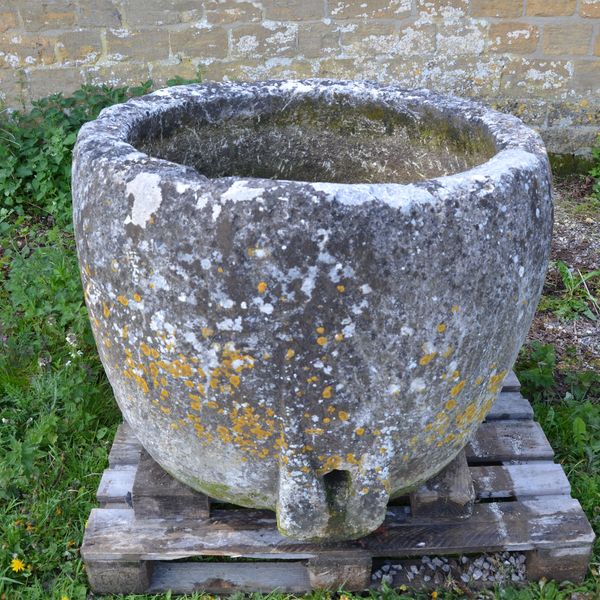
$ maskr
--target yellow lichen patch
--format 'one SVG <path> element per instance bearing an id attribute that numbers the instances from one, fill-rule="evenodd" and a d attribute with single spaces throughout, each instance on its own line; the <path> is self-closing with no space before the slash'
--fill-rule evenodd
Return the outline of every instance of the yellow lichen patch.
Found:
<path id="1" fill-rule="evenodd" d="M 105 303 L 103 303 L 103 314 L 105 318 L 108 318 L 110 314 L 110 310 L 107 304 Z"/>
<path id="2" fill-rule="evenodd" d="M 358 436 L 363 436 L 365 432 L 365 428 L 363 427 L 359 427 L 355 429 L 354 433 Z"/>
<path id="3" fill-rule="evenodd" d="M 319 377 L 315 375 L 316 376 L 312 376 L 306 379 L 307 383 L 312 383 L 317 382 L 319 381 Z"/>
<path id="4" fill-rule="evenodd" d="M 319 336 L 316 341 L 317 344 L 321 346 L 323 346 L 327 344 L 327 338 L 323 336 Z"/>
<path id="5" fill-rule="evenodd" d="M 334 337 L 335 341 L 340 342 L 344 340 L 344 334 L 342 333 L 336 333 Z"/>
<path id="6" fill-rule="evenodd" d="M 425 366 L 428 364 L 434 359 L 437 354 L 436 352 L 432 352 L 430 353 L 425 355 L 420 358 L 419 363 L 421 366 Z"/>
<path id="7" fill-rule="evenodd" d="M 492 376 L 489 381 L 487 387 L 488 391 L 493 393 L 497 393 L 500 389 L 505 378 L 507 374 L 506 369 L 497 374 Z"/>
<path id="8" fill-rule="evenodd" d="M 308 428 L 303 431 L 308 435 L 321 435 L 324 433 L 324 429 L 320 428 Z"/>
<path id="9" fill-rule="evenodd" d="M 458 415 L 455 420 L 460 427 L 464 426 L 468 424 L 472 423 L 476 415 L 476 411 L 477 411 L 475 403 L 470 403 L 463 412 Z"/>
<path id="10" fill-rule="evenodd" d="M 133 299 L 136 302 L 140 302 L 141 300 L 142 299 L 140 294 L 134 292 Z"/>
<path id="11" fill-rule="evenodd" d="M 217 269 L 217 272 L 220 273 L 224 273 L 224 271 L 223 267 L 219 266 Z"/>
<path id="12" fill-rule="evenodd" d="M 441 355 L 445 358 L 448 358 L 452 355 L 453 351 L 453 350 L 452 346 L 448 346 L 447 350 Z"/>
<path id="13" fill-rule="evenodd" d="M 342 284 L 338 285 L 337 284 L 336 288 L 339 293 L 344 293 L 346 289 L 344 285 Z"/>
<path id="14" fill-rule="evenodd" d="M 453 399 L 449 400 L 445 403 L 445 409 L 449 411 L 456 407 L 457 402 Z"/>
<path id="15" fill-rule="evenodd" d="M 129 334 L 128 331 L 128 326 L 126 325 L 122 327 L 121 336 L 123 339 L 127 339 Z"/>
<path id="16" fill-rule="evenodd" d="M 310 468 L 306 466 L 304 466 L 300 468 L 301 472 L 306 473 L 308 473 L 310 470 Z"/>
<path id="17" fill-rule="evenodd" d="M 264 294 L 267 290 L 267 283 L 264 281 L 260 281 L 257 285 L 257 289 L 260 294 Z"/>
<path id="18" fill-rule="evenodd" d="M 481 385 L 483 383 L 484 379 L 484 378 L 480 376 L 476 378 L 475 383 L 477 385 Z"/>
<path id="19" fill-rule="evenodd" d="M 222 425 L 218 425 L 217 428 L 217 433 L 222 442 L 226 443 L 230 443 L 233 439 L 233 437 L 227 428 Z"/>
<path id="20" fill-rule="evenodd" d="M 120 294 L 117 298 L 118 301 L 124 306 L 128 306 L 129 302 L 129 301 L 125 296 L 121 295 Z"/>
<path id="21" fill-rule="evenodd" d="M 338 418 L 342 421 L 347 421 L 349 417 L 349 414 L 345 411 L 339 411 L 338 414 Z"/>
<path id="22" fill-rule="evenodd" d="M 163 406 L 160 406 L 160 410 L 165 414 L 167 414 L 167 415 L 171 413 L 171 409 L 167 407 Z"/>
<path id="23" fill-rule="evenodd" d="M 436 328 L 438 333 L 444 333 L 446 330 L 446 325 L 443 323 L 439 323 Z"/>
<path id="24" fill-rule="evenodd" d="M 451 312 L 454 313 L 455 313 L 459 312 L 460 308 L 458 305 L 453 305 L 451 308 Z"/>
<path id="25" fill-rule="evenodd" d="M 141 343 L 140 344 L 140 349 L 145 356 L 150 356 L 151 352 L 151 350 L 149 346 L 145 343 L 143 342 Z"/>
<path id="26" fill-rule="evenodd" d="M 450 393 L 452 397 L 456 397 L 462 390 L 465 386 L 467 381 L 463 380 L 458 383 L 451 389 Z"/>
<path id="27" fill-rule="evenodd" d="M 148 285 L 148 286 L 150 289 L 154 289 L 155 288 L 155 284 L 151 282 Z"/>
<path id="28" fill-rule="evenodd" d="M 332 397 L 332 386 L 327 386 L 323 389 L 322 393 L 322 397 L 327 399 Z"/>
<path id="29" fill-rule="evenodd" d="M 341 457 L 339 455 L 335 455 L 327 458 L 319 469 L 317 469 L 317 473 L 320 474 L 326 473 L 332 470 L 335 470 L 340 468 L 342 461 Z"/>
<path id="30" fill-rule="evenodd" d="M 238 375 L 232 375 L 229 380 L 231 384 L 234 388 L 238 388 L 240 384 L 240 376 Z"/>
<path id="31" fill-rule="evenodd" d="M 381 435 L 381 431 L 379 429 L 375 429 L 374 431 L 373 429 L 373 435 L 377 437 Z"/>
<path id="32" fill-rule="evenodd" d="M 286 360 L 290 360 L 295 357 L 296 351 L 290 348 L 286 351 L 286 355 L 285 356 Z"/>
<path id="33" fill-rule="evenodd" d="M 451 377 L 453 379 L 458 379 L 460 376 L 460 371 L 456 370 L 452 372 Z"/>
<path id="34" fill-rule="evenodd" d="M 316 332 L 320 334 L 326 333 L 325 332 L 325 328 L 322 326 L 320 326 L 316 328 Z"/>
<path id="35" fill-rule="evenodd" d="M 201 329 L 201 333 L 204 338 L 206 338 L 210 337 L 214 335 L 214 331 L 212 328 L 208 327 L 204 327 Z"/>
<path id="36" fill-rule="evenodd" d="M 163 389 L 160 394 L 162 398 L 168 398 L 169 396 L 169 392 L 167 390 Z"/>
<path id="37" fill-rule="evenodd" d="M 327 424 L 331 422 L 331 418 L 329 417 L 324 417 L 323 419 L 323 423 Z"/>

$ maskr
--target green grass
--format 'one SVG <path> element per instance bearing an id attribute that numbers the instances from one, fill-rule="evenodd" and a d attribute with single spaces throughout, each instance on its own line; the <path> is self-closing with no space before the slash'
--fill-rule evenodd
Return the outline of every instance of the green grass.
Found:
<path id="1" fill-rule="evenodd" d="M 134 88 L 84 88 L 68 99 L 57 96 L 39 102 L 29 114 L 10 116 L 0 112 L 0 419 L 0 600 L 74 599 L 83 600 L 90 594 L 78 550 L 111 442 L 120 418 L 94 345 L 83 301 L 70 219 L 70 155 L 76 131 L 82 123 L 95 117 L 102 107 L 148 90 L 150 83 Z M 597 374 L 559 371 L 551 346 L 534 345 L 523 350 L 518 368 L 527 394 L 536 400 L 535 411 L 569 476 L 575 493 L 600 534 L 600 384 Z M 597 545 L 590 574 L 581 587 L 545 583 L 493 591 L 481 597 L 511 600 L 565 600 L 580 591 L 580 600 L 600 597 L 600 585 L 597 571 L 600 551 Z M 565 294 L 595 310 L 578 279 L 565 283 Z M 388 599 L 431 598 L 430 594 L 386 589 L 370 596 Z M 439 591 L 439 599 L 461 597 L 460 590 Z M 324 600 L 340 594 L 314 593 L 306 598 Z M 577 304 L 571 318 L 589 318 Z M 14 559 L 24 562 L 24 571 L 13 572 Z M 162 599 L 170 596 L 127 596 L 127 598 Z M 266 597 L 281 600 L 287 596 L 274 594 Z"/>

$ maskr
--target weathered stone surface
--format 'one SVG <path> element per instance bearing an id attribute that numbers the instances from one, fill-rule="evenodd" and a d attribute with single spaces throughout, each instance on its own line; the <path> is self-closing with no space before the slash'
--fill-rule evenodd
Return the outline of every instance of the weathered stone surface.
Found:
<path id="1" fill-rule="evenodd" d="M 411 0 L 368 0 L 359 2 L 355 2 L 351 0 L 332 0 L 328 3 L 329 15 L 335 19 L 376 18 L 401 18 L 411 15 L 412 4 Z"/>
<path id="2" fill-rule="evenodd" d="M 539 37 L 539 29 L 535 25 L 519 22 L 502 22 L 492 24 L 489 31 L 490 45 L 491 50 L 497 52 L 526 53 L 533 53 L 536 49 Z"/>
<path id="3" fill-rule="evenodd" d="M 546 55 L 585 55 L 589 53 L 593 30 L 591 24 L 582 23 L 580 24 L 558 25 L 547 25 L 544 27 L 543 44 L 543 50 Z"/>
<path id="4" fill-rule="evenodd" d="M 227 56 L 228 50 L 228 35 L 226 30 L 216 26 L 209 29 L 204 28 L 200 29 L 193 27 L 187 27 L 186 29 L 170 32 L 171 53 L 189 57 L 204 56 L 208 56 L 222 58 Z"/>
<path id="5" fill-rule="evenodd" d="M 527 0 L 526 14 L 532 16 L 568 16 L 574 14 L 577 6 L 577 0 Z"/>
<path id="6" fill-rule="evenodd" d="M 456 456 L 487 413 L 529 327 L 542 287 L 548 256 L 552 217 L 549 165 L 541 139 L 517 119 L 468 101 L 378 84 L 309 80 L 186 86 L 161 91 L 104 110 L 97 120 L 81 128 L 73 158 L 74 223 L 85 295 L 100 355 L 121 410 L 150 454 L 173 476 L 211 496 L 243 505 L 276 509 L 281 532 L 297 538 L 323 540 L 362 537 L 383 521 L 389 496 L 409 491 L 438 472 Z"/>
<path id="7" fill-rule="evenodd" d="M 521 16 L 523 13 L 523 0 L 471 0 L 471 15 L 478 17 L 496 17 L 511 18 Z"/>
<path id="8" fill-rule="evenodd" d="M 600 17 L 600 0 L 581 0 L 580 7 L 580 11 L 581 15 L 585 17 L 596 18 Z"/>

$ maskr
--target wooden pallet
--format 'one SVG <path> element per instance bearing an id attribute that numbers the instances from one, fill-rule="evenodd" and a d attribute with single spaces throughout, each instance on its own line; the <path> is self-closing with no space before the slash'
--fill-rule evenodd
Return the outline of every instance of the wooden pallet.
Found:
<path id="1" fill-rule="evenodd" d="M 377 531 L 360 540 L 323 545 L 295 541 L 279 535 L 272 511 L 228 507 L 215 502 L 172 479 L 147 455 L 126 423 L 119 427 L 97 494 L 100 508 L 92 509 L 81 550 L 92 589 L 97 593 L 156 593 L 168 590 L 181 594 L 199 590 L 215 593 L 243 591 L 300 593 L 323 587 L 363 590 L 370 586 L 373 563 L 389 557 L 400 563 L 425 555 L 477 554 L 504 551 L 527 553 L 527 579 L 582 580 L 587 570 L 594 534 L 578 502 L 570 497 L 570 485 L 561 466 L 552 462 L 553 452 L 540 426 L 534 421 L 531 406 L 520 394 L 517 378 L 511 373 L 488 416 L 465 452 L 475 497 L 469 516 L 452 514 L 435 518 L 421 507 L 431 499 L 431 487 L 426 486 L 411 497 L 410 502 L 391 503 L 384 523 Z M 218 562 L 215 557 L 230 557 L 228 562 Z M 198 557 L 212 557 L 201 562 Z"/>

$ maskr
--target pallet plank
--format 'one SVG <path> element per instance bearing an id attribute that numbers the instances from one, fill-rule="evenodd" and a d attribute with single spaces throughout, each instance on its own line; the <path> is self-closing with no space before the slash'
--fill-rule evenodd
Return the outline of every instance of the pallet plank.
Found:
<path id="1" fill-rule="evenodd" d="M 509 421 L 492 421 L 482 423 L 471 442 L 466 446 L 466 456 L 470 465 L 485 463 L 518 462 L 536 460 L 552 460 L 554 453 L 543 431 L 537 421 L 511 420 Z"/>
<path id="2" fill-rule="evenodd" d="M 127 465 L 120 468 L 108 468 L 103 473 L 96 496 L 98 502 L 102 505 L 111 505 L 118 504 L 131 507 L 132 492 L 135 475 L 138 467 L 134 465 Z"/>
<path id="3" fill-rule="evenodd" d="M 311 589 L 307 568 L 303 563 L 290 561 L 274 563 L 229 563 L 209 562 L 179 563 L 159 562 L 155 563 L 152 578 L 146 593 L 158 593 L 174 590 L 180 594 L 202 591 L 215 594 L 237 592 L 284 593 L 302 593 Z"/>
<path id="4" fill-rule="evenodd" d="M 134 514 L 139 518 L 179 518 L 202 519 L 208 518 L 210 509 L 209 498 L 205 495 L 176 480 L 160 467 L 145 450 L 142 450 L 140 459 L 134 481 L 132 494 Z"/>
<path id="5" fill-rule="evenodd" d="M 464 519 L 470 517 L 473 511 L 475 496 L 473 482 L 464 451 L 461 451 L 454 460 L 437 475 L 433 477 L 410 494 L 411 513 L 413 517 L 446 518 Z"/>
<path id="6" fill-rule="evenodd" d="M 133 465 L 138 464 L 142 447 L 129 425 L 125 421 L 118 426 L 113 445 L 109 454 L 109 465 L 116 468 L 120 466 Z"/>
<path id="7" fill-rule="evenodd" d="M 273 513 L 265 511 L 262 519 L 249 519 L 244 528 L 230 523 L 226 514 L 215 522 L 181 521 L 176 529 L 170 520 L 155 519 L 144 521 L 136 520 L 131 510 L 94 509 L 90 515 L 81 552 L 85 560 L 170 560 L 203 555 L 223 555 L 253 557 L 269 554 L 274 557 L 309 558 L 327 551 L 345 552 L 368 551 L 374 556 L 401 556 L 434 553 L 469 553 L 505 550 L 530 550 L 536 548 L 591 544 L 594 534 L 578 502 L 568 496 L 547 496 L 522 501 L 480 504 L 475 506 L 473 516 L 468 520 L 421 523 L 403 517 L 404 507 L 390 507 L 387 518 L 380 529 L 361 540 L 318 545 L 285 538 L 277 531 Z"/>
<path id="8" fill-rule="evenodd" d="M 535 496 L 554 495 L 570 495 L 571 489 L 569 482 L 561 466 L 550 462 L 539 461 L 533 468 L 531 464 L 511 464 L 500 466 L 472 466 L 470 469 L 475 489 L 476 497 L 480 499 L 501 498 L 522 498 Z"/>
<path id="9" fill-rule="evenodd" d="M 498 396 L 486 417 L 486 421 L 499 420 L 532 420 L 534 415 L 533 410 L 528 400 L 523 397 L 519 392 L 506 392 L 502 391 Z"/>

